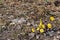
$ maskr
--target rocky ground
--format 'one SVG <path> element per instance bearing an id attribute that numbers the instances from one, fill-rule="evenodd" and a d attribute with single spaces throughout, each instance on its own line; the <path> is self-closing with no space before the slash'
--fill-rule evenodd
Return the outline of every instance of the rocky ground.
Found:
<path id="1" fill-rule="evenodd" d="M 60 40 L 60 0 L 0 0 L 0 40 Z M 53 28 L 49 31 L 42 34 L 38 32 L 33 32 L 35 33 L 31 32 L 31 30 L 34 26 L 35 30 L 39 24 L 40 20 L 41 19 L 42 19 L 44 24 L 47 25 L 47 23 L 51 23 L 53 26 Z M 49 19 L 50 16 L 53 16 L 55 19 L 52 23 Z"/>

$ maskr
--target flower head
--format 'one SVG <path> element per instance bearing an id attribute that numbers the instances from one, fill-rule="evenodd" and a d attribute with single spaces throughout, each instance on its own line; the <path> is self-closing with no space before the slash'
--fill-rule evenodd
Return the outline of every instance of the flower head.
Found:
<path id="1" fill-rule="evenodd" d="M 40 33 L 43 33 L 44 31 L 44 29 L 40 29 Z"/>
<path id="2" fill-rule="evenodd" d="M 40 18 L 40 27 L 42 24 L 42 20 Z"/>
<path id="3" fill-rule="evenodd" d="M 35 32 L 35 29 L 33 27 L 31 31 L 34 32 Z"/>
<path id="4" fill-rule="evenodd" d="M 50 18 L 51 21 L 54 21 L 55 19 L 52 15 Z"/>
<path id="5" fill-rule="evenodd" d="M 37 31 L 38 30 L 41 28 L 37 27 Z"/>
<path id="6" fill-rule="evenodd" d="M 52 24 L 48 23 L 47 26 L 48 28 L 52 28 Z"/>

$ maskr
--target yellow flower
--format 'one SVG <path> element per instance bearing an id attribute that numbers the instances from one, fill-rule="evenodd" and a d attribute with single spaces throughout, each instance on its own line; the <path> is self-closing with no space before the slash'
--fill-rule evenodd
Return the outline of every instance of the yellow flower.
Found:
<path id="1" fill-rule="evenodd" d="M 52 15 L 50 18 L 51 21 L 54 21 L 55 19 Z"/>
<path id="2" fill-rule="evenodd" d="M 40 33 L 43 33 L 44 31 L 44 29 L 40 29 Z"/>
<path id="3" fill-rule="evenodd" d="M 38 30 L 41 28 L 37 27 L 37 31 Z"/>
<path id="4" fill-rule="evenodd" d="M 45 29 L 45 25 L 43 23 L 41 27 L 41 28 Z"/>
<path id="5" fill-rule="evenodd" d="M 34 32 L 35 32 L 35 29 L 33 27 L 31 31 Z"/>
<path id="6" fill-rule="evenodd" d="M 47 26 L 48 28 L 52 28 L 52 24 L 48 23 Z"/>
<path id="7" fill-rule="evenodd" d="M 42 24 L 42 20 L 40 18 L 40 27 Z"/>
<path id="8" fill-rule="evenodd" d="M 37 26 L 40 28 L 41 28 L 41 25 Z"/>
<path id="9" fill-rule="evenodd" d="M 42 20 L 40 18 L 40 22 L 39 26 L 41 29 L 42 24 Z"/>

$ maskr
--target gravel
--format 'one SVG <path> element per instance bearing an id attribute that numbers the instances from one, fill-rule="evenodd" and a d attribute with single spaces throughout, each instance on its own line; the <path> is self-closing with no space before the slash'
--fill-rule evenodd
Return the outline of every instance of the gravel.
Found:
<path id="1" fill-rule="evenodd" d="M 43 1 L 39 0 L 0 0 L 0 40 L 60 40 L 60 2 L 59 4 L 60 1 L 58 0 L 41 0 Z M 50 29 L 45 28 L 44 30 L 47 30 L 45 32 L 41 34 L 38 30 L 37 32 L 36 29 L 38 26 L 40 22 L 40 19 L 42 19 L 43 23 L 43 25 L 44 23 L 47 28 L 47 23 L 51 23 L 53 27 Z M 54 21 L 50 21 L 49 17 L 51 16 L 55 17 L 55 20 Z M 35 32 L 34 33 L 30 30 L 33 28 L 35 28 Z"/>

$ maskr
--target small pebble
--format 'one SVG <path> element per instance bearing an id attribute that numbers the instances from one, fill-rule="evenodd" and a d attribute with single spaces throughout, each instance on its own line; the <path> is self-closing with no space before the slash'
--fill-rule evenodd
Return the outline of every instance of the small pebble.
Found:
<path id="1" fill-rule="evenodd" d="M 55 32 L 59 31 L 58 30 L 55 26 L 52 30 Z"/>
<path id="2" fill-rule="evenodd" d="M 47 32 L 46 35 L 47 36 L 53 36 L 54 35 L 54 31 L 49 31 L 51 32 Z"/>
<path id="3" fill-rule="evenodd" d="M 39 25 L 35 24 L 32 26 L 36 27 Z"/>
<path id="4" fill-rule="evenodd" d="M 6 40 L 10 40 L 12 39 L 8 39 Z"/>
<path id="5" fill-rule="evenodd" d="M 39 39 L 40 36 L 38 35 L 36 35 L 36 39 Z"/>
<path id="6" fill-rule="evenodd" d="M 18 20 L 18 24 L 19 22 L 20 24 L 24 22 L 25 22 L 27 21 L 23 18 L 22 18 Z"/>
<path id="7" fill-rule="evenodd" d="M 10 25 L 14 25 L 15 23 L 16 22 L 12 22 L 11 24 L 10 22 Z"/>
<path id="8" fill-rule="evenodd" d="M 59 39 L 59 36 L 56 36 L 57 39 Z"/>
<path id="9" fill-rule="evenodd" d="M 60 31 L 59 31 L 56 33 L 60 35 Z"/>
<path id="10" fill-rule="evenodd" d="M 57 39 L 54 35 L 54 39 L 52 40 L 57 40 Z"/>
<path id="11" fill-rule="evenodd" d="M 19 24 L 17 27 L 17 30 L 22 28 L 21 27 Z"/>
<path id="12" fill-rule="evenodd" d="M 2 26 L 2 28 L 5 28 L 5 26 Z"/>
<path id="13" fill-rule="evenodd" d="M 28 22 L 27 25 L 29 26 L 31 23 Z"/>
<path id="14" fill-rule="evenodd" d="M 30 38 L 30 39 L 34 37 L 35 33 L 30 33 L 28 34 Z"/>

